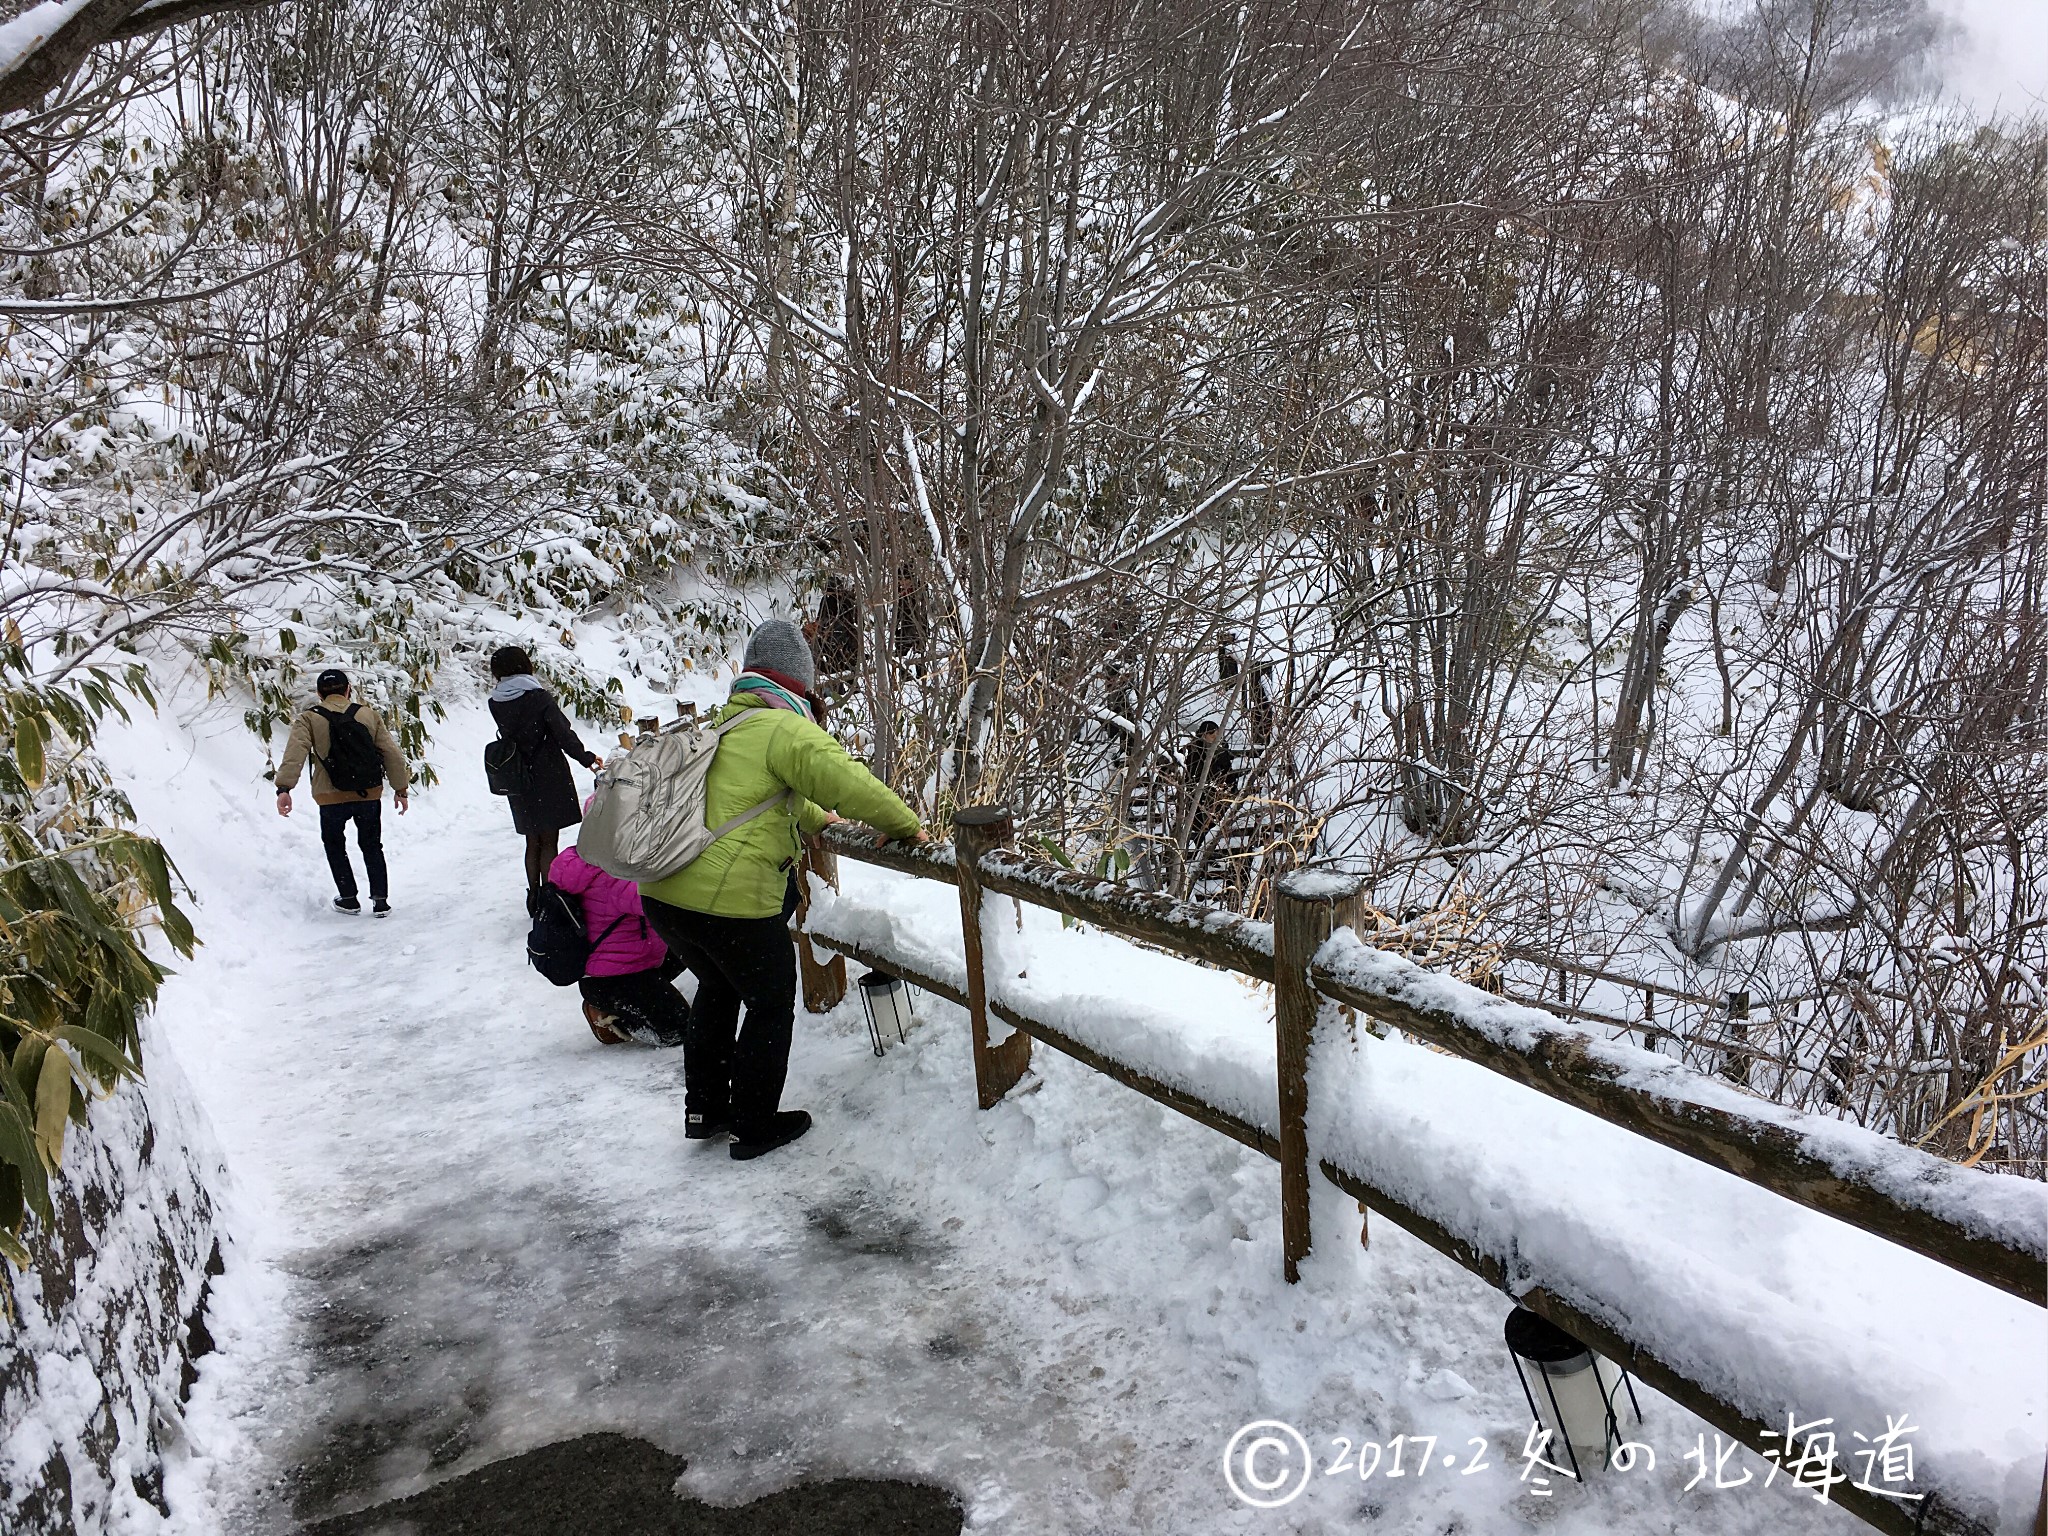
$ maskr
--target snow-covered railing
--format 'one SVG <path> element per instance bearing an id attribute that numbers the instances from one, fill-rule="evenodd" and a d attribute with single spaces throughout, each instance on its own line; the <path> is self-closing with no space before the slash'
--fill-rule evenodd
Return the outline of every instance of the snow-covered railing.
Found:
<path id="1" fill-rule="evenodd" d="M 1773 1457 L 1782 1453 L 1782 1428 L 1741 1407 L 1723 1372 L 1710 1386 L 1688 1354 L 1598 1284 L 1533 1269 L 1517 1237 L 1440 1205 L 1424 1210 L 1406 1181 L 1377 1166 L 1356 1129 L 1344 1009 L 1429 1043 L 1625 1130 L 2032 1302 L 2048 1306 L 2048 1186 L 1958 1167 L 1843 1122 L 1783 1109 L 1654 1054 L 1591 1036 L 1548 1013 L 1468 987 L 1362 943 L 1349 927 L 1359 911 L 1355 881 L 1305 872 L 1279 882 L 1274 925 L 1057 869 L 1017 855 L 1007 812 L 975 807 L 956 816 L 955 847 L 911 849 L 835 827 L 827 843 L 845 856 L 957 888 L 962 925 L 952 941 L 870 915 L 863 926 L 843 914 L 810 939 L 957 1002 L 969 1012 L 979 1102 L 991 1107 L 1022 1077 L 1035 1039 L 1280 1162 L 1284 1258 L 1289 1280 L 1309 1250 L 1311 1073 L 1316 1081 L 1316 1167 L 1334 1185 L 1611 1358 L 1724 1432 Z M 1272 1086 L 1260 1106 L 1241 1078 L 1186 1074 L 1116 1036 L 1074 1037 L 1089 1021 L 1075 1014 L 1066 1029 L 1035 1013 L 1026 990 L 1005 978 L 992 997 L 982 948 L 1005 926 L 982 921 L 986 895 L 1008 895 L 1154 947 L 1268 982 L 1274 987 L 1275 1049 L 1258 1070 Z M 1835 1500 L 1883 1531 L 1990 1533 L 1974 1490 L 1949 1494 L 1923 1480 L 1924 1499 L 1910 1504 L 1845 1485 Z M 842 991 L 807 968 L 806 996 L 821 1007 Z M 992 1040 L 991 1018 L 1017 1032 Z"/>
<path id="2" fill-rule="evenodd" d="M 1592 1036 L 1543 1010 L 1501 998 L 1364 943 L 1347 928 L 1322 945 L 1310 968 L 1318 992 L 1546 1094 L 2040 1305 L 2048 1305 L 2048 1185 L 1962 1167 L 1840 1120 L 1781 1108 L 1648 1050 Z"/>
<path id="3" fill-rule="evenodd" d="M 1542 1009 L 1509 1002 L 1370 946 L 1346 930 L 1314 954 L 1309 977 L 1316 993 L 1624 1127 L 2040 1305 L 2048 1305 L 2048 1186 L 1965 1168 L 1832 1118 L 1785 1109 L 1654 1053 L 1593 1036 Z M 995 844 L 976 861 L 981 890 L 1039 904 L 1123 935 L 1263 980 L 1274 981 L 1274 926 L 1062 869 Z M 953 850 L 883 847 L 846 832 L 835 843 L 853 858 L 957 885 Z M 1291 904 L 1330 905 L 1332 928 L 1345 928 L 1343 906 L 1356 888 L 1327 876 L 1298 876 L 1290 883 Z M 1004 1018 L 1013 1027 L 1040 1034 L 1046 1026 Z"/>

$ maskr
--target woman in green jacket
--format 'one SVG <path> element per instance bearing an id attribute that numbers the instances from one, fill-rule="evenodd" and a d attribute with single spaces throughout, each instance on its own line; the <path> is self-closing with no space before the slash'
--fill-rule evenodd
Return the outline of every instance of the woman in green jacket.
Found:
<path id="1" fill-rule="evenodd" d="M 720 724 L 744 712 L 754 716 L 724 735 L 706 781 L 705 821 L 712 827 L 780 794 L 783 802 L 721 838 L 677 874 L 640 886 L 647 921 L 699 980 L 685 1039 L 686 1135 L 694 1139 L 732 1134 L 731 1157 L 749 1159 L 795 1140 L 811 1127 L 806 1111 L 778 1109 L 792 1038 L 797 979 L 794 943 L 787 926 L 802 838 L 843 817 L 869 824 L 894 839 L 926 841 L 916 814 L 819 726 L 815 660 L 801 631 L 787 620 L 769 620 L 751 636 L 729 702 L 712 718 Z"/>

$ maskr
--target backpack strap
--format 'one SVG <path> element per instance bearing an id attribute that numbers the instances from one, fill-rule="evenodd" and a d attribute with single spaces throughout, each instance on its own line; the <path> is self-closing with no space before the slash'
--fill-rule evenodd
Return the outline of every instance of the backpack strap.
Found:
<path id="1" fill-rule="evenodd" d="M 316 703 L 309 712 L 309 715 L 318 715 L 329 724 L 330 738 L 329 751 L 331 755 L 333 744 L 333 722 L 346 716 L 338 716 L 321 705 Z M 328 764 L 328 758 L 320 754 L 313 742 L 309 722 L 308 743 L 309 754 L 331 778 L 332 771 Z"/>
<path id="2" fill-rule="evenodd" d="M 710 840 L 715 842 L 789 799 L 793 792 L 785 789 L 747 810 L 729 819 L 711 832 Z"/>
<path id="3" fill-rule="evenodd" d="M 721 738 L 738 725 L 757 717 L 762 717 L 767 713 L 758 708 L 748 708 L 740 711 L 725 721 L 714 727 L 716 734 Z"/>
<path id="4" fill-rule="evenodd" d="M 621 912 L 590 944 L 590 951 L 593 955 L 630 914 Z M 644 932 L 644 916 L 642 922 Z"/>
<path id="5" fill-rule="evenodd" d="M 710 841 L 715 842 L 791 798 L 793 791 L 785 789 L 729 819 L 710 832 Z M 721 739 L 742 722 L 771 712 L 756 708 L 742 710 L 713 728 Z"/>

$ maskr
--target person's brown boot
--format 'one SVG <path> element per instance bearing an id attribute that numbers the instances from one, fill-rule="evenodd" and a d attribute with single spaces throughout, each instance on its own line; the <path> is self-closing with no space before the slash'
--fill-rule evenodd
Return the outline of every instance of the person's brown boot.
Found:
<path id="1" fill-rule="evenodd" d="M 626 1043 L 627 1037 L 619 1033 L 611 1027 L 613 1022 L 610 1017 L 599 1012 L 594 1005 L 587 1002 L 583 1005 L 584 1014 L 593 1034 L 599 1042 L 606 1044 L 617 1044 Z"/>

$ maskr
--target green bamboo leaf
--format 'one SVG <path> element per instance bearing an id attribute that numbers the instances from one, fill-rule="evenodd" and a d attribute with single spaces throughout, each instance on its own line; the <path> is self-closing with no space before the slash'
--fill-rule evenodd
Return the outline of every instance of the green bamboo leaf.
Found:
<path id="1" fill-rule="evenodd" d="M 0 1104 L 0 1160 L 18 1170 L 24 1199 L 29 1209 L 46 1222 L 51 1217 L 48 1178 L 26 1119 L 12 1103 Z"/>
<path id="2" fill-rule="evenodd" d="M 25 700 L 15 718 L 15 755 L 21 777 L 29 789 L 40 789 L 44 780 L 46 735 L 43 719 Z"/>
<path id="3" fill-rule="evenodd" d="M 31 1266 L 32 1258 L 25 1246 L 18 1240 L 10 1230 L 0 1229 L 0 1256 L 4 1256 L 17 1270 L 25 1270 Z"/>
<path id="4" fill-rule="evenodd" d="M 139 1054 L 135 1052 L 134 1005 L 113 995 L 112 988 L 97 988 L 87 1008 L 83 1025 L 67 1024 L 53 1031 L 55 1037 L 77 1048 L 90 1064 L 98 1066 L 102 1085 L 111 1086 L 111 1079 L 141 1076 Z"/>
<path id="5" fill-rule="evenodd" d="M 159 917 L 165 937 L 176 953 L 185 958 L 191 958 L 198 944 L 190 919 L 175 902 L 166 902 L 159 907 Z M 154 973 L 156 981 L 168 974 L 153 962 L 145 961 Z"/>
<path id="6" fill-rule="evenodd" d="M 14 1081 L 25 1096 L 31 1085 L 37 1083 L 47 1044 L 46 1038 L 37 1035 L 25 1037 L 17 1046 L 10 1065 Z M 26 1097 L 22 1101 L 25 1108 Z"/>
<path id="7" fill-rule="evenodd" d="M 44 882 L 48 903 L 95 938 L 117 940 L 127 931 L 113 917 L 104 896 L 91 888 L 66 858 L 48 858 L 38 862 L 34 869 Z M 130 857 L 126 850 L 128 839 L 117 838 L 107 842 L 99 852 L 111 862 L 126 862 Z"/>
<path id="8" fill-rule="evenodd" d="M 60 1166 L 72 1094 L 72 1067 L 68 1056 L 61 1050 L 45 1052 L 37 1081 L 35 1132 L 36 1142 L 51 1170 Z"/>
<path id="9" fill-rule="evenodd" d="M 28 1091 L 28 1084 L 20 1080 L 16 1073 L 10 1068 L 0 1068 L 0 1106 L 12 1107 L 22 1118 L 24 1125 L 33 1118 L 33 1106 Z M 40 1069 L 40 1054 L 36 1065 Z"/>
<path id="10" fill-rule="evenodd" d="M 152 839 L 138 837 L 131 840 L 131 854 L 152 896 L 165 936 L 176 952 L 189 958 L 194 950 L 194 934 L 189 920 L 177 906 L 174 897 L 174 870 L 161 844 Z"/>

